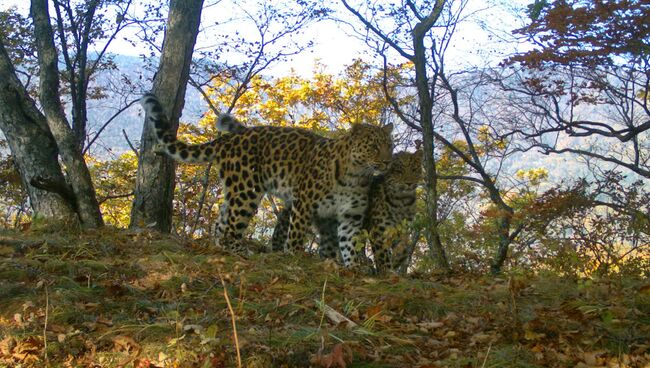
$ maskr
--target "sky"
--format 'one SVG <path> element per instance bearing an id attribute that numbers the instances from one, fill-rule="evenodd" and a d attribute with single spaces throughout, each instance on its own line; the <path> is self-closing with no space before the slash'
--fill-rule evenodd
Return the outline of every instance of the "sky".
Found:
<path id="1" fill-rule="evenodd" d="M 499 62 L 506 55 L 523 46 L 517 44 L 500 42 L 499 37 L 491 37 L 484 27 L 504 34 L 518 26 L 519 22 L 514 12 L 506 10 L 506 8 L 523 7 L 532 0 L 494 0 L 488 1 L 470 0 L 465 11 L 470 17 L 459 25 L 448 53 L 447 60 L 453 60 L 451 67 L 457 67 Z M 300 43 L 314 41 L 314 46 L 301 54 L 294 56 L 288 62 L 278 63 L 268 70 L 267 74 L 278 75 L 286 74 L 292 71 L 304 77 L 312 75 L 316 62 L 326 66 L 328 72 L 335 74 L 339 72 L 355 58 L 370 59 L 367 46 L 353 34 L 350 27 L 331 21 L 321 21 L 310 25 L 303 34 L 294 37 L 290 40 Z M 255 28 L 251 27 L 251 21 L 244 19 L 244 10 L 250 9 L 250 5 L 240 5 L 253 3 L 257 0 L 221 0 L 215 5 L 204 7 L 202 15 L 202 27 L 210 28 L 210 32 L 201 33 L 198 38 L 196 48 L 209 48 L 214 41 L 215 34 L 239 31 L 241 35 L 252 40 L 258 40 Z M 118 38 L 112 45 L 110 50 L 115 53 L 137 56 L 143 51 Z M 26 16 L 29 11 L 29 3 L 24 0 L 1 0 L 0 11 L 15 6 Z M 359 23 L 342 6 L 338 1 L 327 5 L 341 11 L 340 14 L 359 29 Z M 143 4 L 136 0 L 132 8 L 137 12 L 142 12 Z M 405 61 L 399 56 L 394 54 L 392 62 L 399 63 Z M 227 23 L 224 19 L 234 17 L 241 17 L 239 21 Z M 132 36 L 136 30 L 125 30 L 123 35 Z M 206 1 L 207 5 L 216 1 Z M 216 22 L 220 22 L 218 26 L 212 26 Z"/>

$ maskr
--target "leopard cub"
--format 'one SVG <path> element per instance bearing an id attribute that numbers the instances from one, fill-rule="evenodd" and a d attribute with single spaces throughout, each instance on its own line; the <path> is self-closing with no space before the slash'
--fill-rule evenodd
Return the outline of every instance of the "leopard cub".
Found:
<path id="1" fill-rule="evenodd" d="M 370 186 L 367 210 L 363 227 L 367 231 L 373 254 L 375 266 L 378 272 L 382 272 L 388 269 L 396 270 L 405 262 L 408 255 L 405 248 L 405 244 L 409 237 L 403 225 L 411 225 L 416 212 L 416 188 L 422 177 L 422 151 L 418 149 L 415 153 L 403 152 L 395 153 L 386 174 L 373 180 Z M 336 238 L 332 236 L 333 232 L 337 225 L 332 219 L 323 218 L 318 221 L 320 236 L 319 254 L 325 258 L 333 258 L 337 256 Z"/>

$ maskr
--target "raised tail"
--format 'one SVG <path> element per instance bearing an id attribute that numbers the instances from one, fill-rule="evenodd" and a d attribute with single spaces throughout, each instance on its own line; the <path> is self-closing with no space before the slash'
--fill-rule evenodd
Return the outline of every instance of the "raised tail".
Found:
<path id="1" fill-rule="evenodd" d="M 171 125 L 164 112 L 161 104 L 157 97 L 152 93 L 145 93 L 139 102 L 145 110 L 147 123 L 153 127 L 156 135 L 157 141 L 160 143 L 167 143 L 177 140 L 170 130 Z"/>
<path id="2" fill-rule="evenodd" d="M 140 99 L 140 103 L 146 111 L 146 121 L 154 130 L 157 143 L 153 149 L 154 152 L 166 154 L 176 160 L 189 163 L 201 163 L 213 161 L 218 150 L 218 142 L 214 141 L 202 144 L 190 145 L 177 140 L 176 136 L 171 130 L 171 124 L 164 112 L 161 104 L 157 97 L 151 93 L 147 93 Z"/>
<path id="3" fill-rule="evenodd" d="M 233 133 L 240 133 L 248 129 L 240 122 L 231 115 L 226 113 L 224 113 L 219 115 L 216 125 L 216 127 L 219 131 Z"/>

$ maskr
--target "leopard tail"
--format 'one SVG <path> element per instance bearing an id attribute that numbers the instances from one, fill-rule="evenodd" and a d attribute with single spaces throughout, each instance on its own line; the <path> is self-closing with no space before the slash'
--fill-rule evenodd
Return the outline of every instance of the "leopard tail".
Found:
<path id="1" fill-rule="evenodd" d="M 143 107 L 146 113 L 146 121 L 154 130 L 157 143 L 154 148 L 154 152 L 159 153 L 166 154 L 175 160 L 188 163 L 202 163 L 214 161 L 220 152 L 220 147 L 222 147 L 222 137 L 210 142 L 202 144 L 187 144 L 178 140 L 175 134 L 171 129 L 171 124 L 168 119 L 163 110 L 162 105 L 156 96 L 151 93 L 147 93 L 140 99 L 140 103 Z"/>

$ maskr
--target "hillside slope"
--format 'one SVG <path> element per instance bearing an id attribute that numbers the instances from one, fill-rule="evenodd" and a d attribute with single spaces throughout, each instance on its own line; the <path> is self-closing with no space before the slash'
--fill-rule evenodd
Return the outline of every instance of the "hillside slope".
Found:
<path id="1" fill-rule="evenodd" d="M 428 275 L 373 277 L 363 273 L 350 271 L 308 255 L 260 254 L 247 259 L 211 249 L 207 241 L 182 242 L 150 232 L 132 233 L 111 229 L 81 234 L 31 232 L 27 233 L 0 233 L 0 366 L 61 366 L 142 367 L 237 367 L 237 345 L 245 367 L 647 367 L 650 362 L 650 285 L 635 279 L 570 280 L 554 276 L 530 276 L 515 273 L 498 278 L 464 275 L 441 278 Z M 233 334 L 232 315 L 236 316 L 237 341 Z"/>

